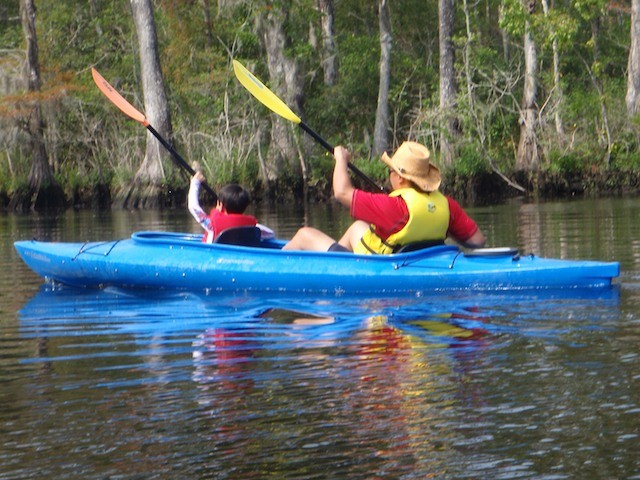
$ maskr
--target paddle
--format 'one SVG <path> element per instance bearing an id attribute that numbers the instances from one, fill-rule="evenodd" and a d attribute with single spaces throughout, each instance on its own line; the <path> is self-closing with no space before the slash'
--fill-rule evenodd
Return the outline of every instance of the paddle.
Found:
<path id="1" fill-rule="evenodd" d="M 92 67 L 91 70 L 94 81 L 103 94 L 117 107 L 128 116 L 145 126 L 160 142 L 172 155 L 172 158 L 178 167 L 182 168 L 192 176 L 196 173 L 189 165 L 167 141 L 151 126 L 143 113 L 139 111 L 132 105 L 106 81 L 96 69 Z M 217 200 L 217 194 L 203 181 L 202 187 Z"/>
<path id="2" fill-rule="evenodd" d="M 295 123 L 311 136 L 315 140 L 326 149 L 329 153 L 333 154 L 335 148 L 314 131 L 305 123 L 279 98 L 272 92 L 258 79 L 241 64 L 237 60 L 233 60 L 234 73 L 241 84 L 257 99 L 275 113 L 286 119 Z M 373 180 L 352 164 L 350 162 L 348 166 L 352 171 L 374 188 L 382 192 L 387 192 L 384 188 L 376 184 Z"/>

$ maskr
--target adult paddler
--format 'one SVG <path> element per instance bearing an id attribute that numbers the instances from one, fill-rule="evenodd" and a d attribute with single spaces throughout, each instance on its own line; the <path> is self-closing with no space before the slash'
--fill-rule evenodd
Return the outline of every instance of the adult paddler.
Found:
<path id="1" fill-rule="evenodd" d="M 391 158 L 384 152 L 380 159 L 389 166 L 389 175 L 392 193 L 371 193 L 355 188 L 352 183 L 348 171 L 350 154 L 346 148 L 339 146 L 334 149 L 335 165 L 333 175 L 333 189 L 335 198 L 342 204 L 350 208 L 351 216 L 356 220 L 338 241 L 319 230 L 312 227 L 302 227 L 285 246 L 284 250 L 339 251 L 367 254 L 385 254 L 392 253 L 408 243 L 429 241 L 438 242 L 450 238 L 468 248 L 479 248 L 485 245 L 485 237 L 477 225 L 454 199 L 444 195 L 438 191 L 441 181 L 439 169 L 430 162 L 430 153 L 427 147 L 417 142 L 404 141 Z"/>

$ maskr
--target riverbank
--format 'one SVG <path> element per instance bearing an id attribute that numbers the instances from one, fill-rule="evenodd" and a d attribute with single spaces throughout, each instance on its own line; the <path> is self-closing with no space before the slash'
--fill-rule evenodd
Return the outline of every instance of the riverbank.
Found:
<path id="1" fill-rule="evenodd" d="M 557 199 L 570 198 L 578 196 L 593 197 L 634 195 L 640 192 L 640 172 L 614 171 L 596 171 L 591 173 L 581 172 L 566 174 L 561 174 L 550 172 L 540 172 L 536 176 L 529 178 L 523 175 L 517 175 L 512 178 L 506 178 L 497 173 L 488 173 L 467 177 L 460 176 L 450 179 L 443 185 L 442 190 L 464 204 L 476 206 L 500 203 L 515 197 L 525 197 L 535 199 Z"/>
<path id="2" fill-rule="evenodd" d="M 502 203 L 511 198 L 522 197 L 533 199 L 559 199 L 583 196 L 592 197 L 635 195 L 640 192 L 640 172 L 618 171 L 596 171 L 565 174 L 549 172 L 541 172 L 531 178 L 521 175 L 510 178 L 495 172 L 466 176 L 458 175 L 451 177 L 444 177 L 440 191 L 455 198 L 464 206 L 481 206 Z M 305 199 L 311 202 L 323 203 L 330 200 L 332 195 L 330 182 L 306 186 L 300 183 L 283 182 L 282 184 L 273 184 L 269 190 L 265 190 L 262 184 L 258 183 L 251 188 L 253 198 L 256 203 L 270 202 L 283 203 Z M 104 210 L 122 208 L 109 185 L 100 185 L 77 187 L 71 190 L 65 203 L 66 208 Z M 160 208 L 180 208 L 186 205 L 187 185 L 165 185 L 161 190 L 165 192 L 160 200 Z M 0 203 L 5 211 L 9 209 L 12 197 L 5 192 L 0 192 Z M 214 200 L 205 196 L 202 199 L 203 205 L 210 205 Z"/>

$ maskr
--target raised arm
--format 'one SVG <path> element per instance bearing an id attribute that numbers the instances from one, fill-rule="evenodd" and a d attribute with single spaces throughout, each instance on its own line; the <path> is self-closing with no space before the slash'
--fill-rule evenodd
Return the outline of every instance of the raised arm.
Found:
<path id="1" fill-rule="evenodd" d="M 201 207 L 199 201 L 200 186 L 205 177 L 200 172 L 196 172 L 196 174 L 191 178 L 189 191 L 188 194 L 188 207 L 189 211 L 197 222 L 207 231 L 211 231 L 210 221 L 207 214 Z"/>
<path id="2" fill-rule="evenodd" d="M 350 208 L 354 190 L 355 190 L 350 178 L 348 170 L 348 165 L 350 158 L 350 154 L 347 149 L 341 146 L 336 146 L 334 149 L 334 156 L 335 162 L 333 177 L 333 188 L 335 198 L 342 204 Z"/>

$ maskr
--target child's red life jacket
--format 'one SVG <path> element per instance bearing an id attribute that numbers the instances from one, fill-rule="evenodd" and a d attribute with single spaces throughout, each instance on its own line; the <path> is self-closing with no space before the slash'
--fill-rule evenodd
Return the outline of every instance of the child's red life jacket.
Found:
<path id="1" fill-rule="evenodd" d="M 257 220 L 254 216 L 241 214 L 224 213 L 214 208 L 209 214 L 209 218 L 212 231 L 205 232 L 202 241 L 206 243 L 212 243 L 215 237 L 225 230 L 229 228 L 248 226 L 257 226 Z"/>

